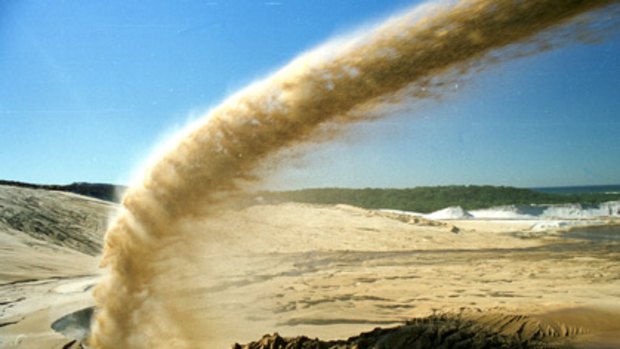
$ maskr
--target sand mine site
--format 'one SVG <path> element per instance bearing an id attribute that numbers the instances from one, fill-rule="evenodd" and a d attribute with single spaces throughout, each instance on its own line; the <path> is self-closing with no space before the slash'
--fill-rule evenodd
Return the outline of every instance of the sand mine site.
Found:
<path id="1" fill-rule="evenodd" d="M 204 219 L 200 228 L 211 233 L 207 243 L 191 248 L 179 244 L 171 248 L 187 248 L 188 268 L 168 271 L 161 284 L 175 305 L 176 316 L 187 316 L 188 321 L 203 325 L 210 347 L 235 348 L 540 348 L 615 348 L 620 346 L 620 238 L 616 217 L 565 219 L 504 219 L 448 217 L 432 220 L 391 211 L 369 210 L 343 205 L 313 205 L 294 203 L 255 203 L 227 210 L 214 219 Z M 0 265 L 0 348 L 77 348 L 85 344 L 84 319 L 75 318 L 54 330 L 51 325 L 68 314 L 93 306 L 92 289 L 104 275 L 97 267 L 103 233 L 110 215 L 119 208 L 113 203 L 71 193 L 0 185 Z M 571 223 L 567 229 L 558 222 Z"/>

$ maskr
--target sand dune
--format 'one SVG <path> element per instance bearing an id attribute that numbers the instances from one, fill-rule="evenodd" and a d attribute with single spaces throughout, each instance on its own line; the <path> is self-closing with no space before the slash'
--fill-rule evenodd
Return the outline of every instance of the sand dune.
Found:
<path id="1" fill-rule="evenodd" d="M 114 205 L 105 202 L 67 193 L 0 185 L 0 348 L 58 348 L 68 340 L 50 330 L 50 325 L 53 320 L 67 313 L 92 304 L 90 290 L 98 278 L 98 256 L 108 215 L 114 210 Z"/>
<path id="2" fill-rule="evenodd" d="M 554 231 L 531 232 L 531 224 L 518 221 L 451 220 L 431 221 L 394 212 L 366 210 L 348 206 L 318 206 L 288 203 L 275 205 L 256 204 L 225 212 L 218 218 L 192 222 L 198 235 L 208 230 L 211 238 L 191 251 L 193 264 L 185 270 L 170 270 L 167 280 L 192 280 L 192 287 L 169 291 L 173 297 L 181 293 L 187 301 L 178 304 L 178 312 L 213 318 L 218 326 L 203 330 L 213 336 L 214 347 L 229 347 L 233 343 L 249 343 L 267 333 L 281 333 L 244 346 L 248 348 L 363 348 L 399 348 L 462 345 L 473 348 L 476 340 L 490 347 L 518 345 L 534 347 L 540 343 L 559 345 L 568 341 L 572 346 L 613 348 L 619 345 L 617 316 L 620 297 L 620 244 L 614 239 L 590 240 Z M 89 255 L 101 238 L 101 228 L 114 205 L 70 194 L 0 186 L 1 205 L 11 209 L 2 211 L 1 224 L 0 348 L 61 348 L 71 341 L 49 328 L 61 316 L 92 305 L 91 288 L 98 281 L 97 258 Z M 323 342 L 296 336 L 321 337 Z M 366 332 L 377 325 L 386 329 Z M 614 227 L 604 234 L 618 234 Z"/>
<path id="3" fill-rule="evenodd" d="M 24 234 L 38 240 L 48 242 L 52 245 L 71 249 L 89 255 L 94 256 L 100 253 L 102 245 L 102 234 L 106 227 L 109 215 L 114 206 L 110 203 L 73 194 L 39 189 L 22 188 L 13 186 L 0 185 L 0 204 L 2 211 L 0 218 L 0 230 L 9 234 L 23 236 Z"/>

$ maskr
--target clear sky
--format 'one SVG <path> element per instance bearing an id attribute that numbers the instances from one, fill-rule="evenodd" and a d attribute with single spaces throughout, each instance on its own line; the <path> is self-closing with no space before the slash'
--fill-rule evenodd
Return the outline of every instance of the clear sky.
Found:
<path id="1" fill-rule="evenodd" d="M 360 28 L 414 5 L 420 1 L 322 0 L 137 1 L 133 0 L 85 1 L 10 0 L 0 2 L 0 178 L 41 183 L 66 183 L 77 181 L 124 183 L 158 142 L 244 85 L 268 74 L 299 54 L 328 39 Z M 289 165 L 272 183 L 287 183 L 279 188 L 330 186 L 359 187 L 407 187 L 444 184 L 495 184 L 521 186 L 620 184 L 620 35 L 615 33 L 599 44 L 577 44 L 533 57 L 513 61 L 489 69 L 461 84 L 455 92 L 438 102 L 371 124 L 357 127 L 341 141 L 311 148 L 308 156 Z"/>

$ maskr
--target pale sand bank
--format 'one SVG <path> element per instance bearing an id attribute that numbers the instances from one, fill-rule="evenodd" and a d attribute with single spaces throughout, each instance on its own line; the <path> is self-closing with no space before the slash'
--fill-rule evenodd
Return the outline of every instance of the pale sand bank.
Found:
<path id="1" fill-rule="evenodd" d="M 216 220 L 195 222 L 192 226 L 197 234 L 205 234 L 205 244 L 185 254 L 192 259 L 191 269 L 171 271 L 170 281 L 192 280 L 181 289 L 170 286 L 170 294 L 184 300 L 177 306 L 213 325 L 207 330 L 213 347 L 228 348 L 234 342 L 244 343 L 276 331 L 285 336 L 305 335 L 325 339 L 347 338 L 377 326 L 389 326 L 414 317 L 423 317 L 438 312 L 458 312 L 462 308 L 507 314 L 525 314 L 545 316 L 551 311 L 563 311 L 579 320 L 585 317 L 565 309 L 605 309 L 613 315 L 620 302 L 620 247 L 617 242 L 595 242 L 563 238 L 556 233 L 523 236 L 515 233 L 532 231 L 529 222 L 456 220 L 440 224 L 423 221 L 411 221 L 377 212 L 342 206 L 317 206 L 294 204 L 253 206 L 226 213 Z M 36 248 L 37 252 L 59 263 L 52 269 L 42 273 L 34 258 L 26 257 L 28 244 L 17 242 L 5 231 L 1 235 L 12 249 L 0 249 L 0 259 L 10 275 L 0 289 L 0 348 L 60 348 L 68 341 L 50 330 L 50 324 L 63 315 L 91 304 L 90 288 L 96 280 L 96 258 L 76 251 L 68 252 L 60 248 Z M 23 282 L 30 273 L 37 276 L 35 281 Z M 588 320 L 588 326 L 604 329 L 602 325 Z M 16 276 L 19 271 L 24 275 L 21 283 Z"/>

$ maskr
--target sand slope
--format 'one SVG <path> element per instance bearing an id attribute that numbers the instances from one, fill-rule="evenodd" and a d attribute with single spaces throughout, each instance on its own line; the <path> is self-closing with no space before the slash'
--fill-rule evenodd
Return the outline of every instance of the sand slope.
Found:
<path id="1" fill-rule="evenodd" d="M 176 311 L 184 312 L 205 325 L 205 338 L 213 348 L 228 348 L 234 342 L 247 343 L 275 331 L 290 339 L 272 336 L 252 344 L 249 348 L 285 348 L 300 342 L 298 336 L 322 337 L 320 348 L 336 343 L 338 348 L 356 347 L 362 339 L 378 348 L 395 348 L 423 332 L 432 341 L 457 328 L 463 341 L 468 341 L 466 329 L 484 328 L 489 337 L 518 333 L 547 333 L 581 347 L 613 348 L 619 346 L 617 307 L 620 303 L 620 245 L 617 240 L 591 240 L 541 230 L 531 234 L 532 222 L 502 220 L 498 222 L 464 220 L 430 221 L 397 213 L 365 210 L 347 206 L 318 206 L 297 204 L 257 205 L 226 211 L 217 218 L 199 219 L 188 224 L 188 234 L 200 234 L 205 242 L 179 252 L 184 241 L 172 241 L 168 258 L 187 258 L 186 270 L 162 270 L 162 287 L 167 287 Z M 52 322 L 64 315 L 92 304 L 90 292 L 98 277 L 96 253 L 107 217 L 115 208 L 111 204 L 71 194 L 0 186 L 0 265 L 0 348 L 61 348 L 69 341 L 49 329 Z M 358 335 L 376 326 L 392 327 L 409 321 L 405 326 Z M 521 337 L 499 339 L 501 343 L 522 343 Z M 352 341 L 339 341 L 354 335 Z M 606 236 L 616 234 L 612 228 Z M 309 341 L 305 348 L 314 348 Z"/>
<path id="2" fill-rule="evenodd" d="M 0 231 L 20 237 L 24 234 L 33 238 L 50 243 L 51 245 L 65 247 L 93 256 L 98 255 L 102 245 L 102 234 L 105 230 L 109 215 L 114 206 L 108 202 L 68 193 L 53 191 L 24 188 L 0 185 L 0 206 L 1 210 L 0 219 Z"/>
<path id="3" fill-rule="evenodd" d="M 0 185 L 0 348 L 57 348 L 67 340 L 53 332 L 49 326 L 53 320 L 67 313 L 91 304 L 90 289 L 98 279 L 97 256 L 101 248 L 102 238 L 108 216 L 114 209 L 114 205 L 101 201 L 66 193 Z"/>
<path id="4" fill-rule="evenodd" d="M 532 316 L 569 308 L 600 309 L 617 309 L 620 298 L 620 246 L 617 241 L 593 241 L 569 238 L 554 230 L 531 232 L 532 222 L 503 220 L 502 224 L 466 221 L 431 222 L 398 215 L 343 206 L 317 206 L 296 204 L 250 206 L 242 210 L 227 212 L 217 219 L 191 224 L 205 238 L 205 246 L 196 247 L 205 254 L 194 259 L 194 265 L 203 264 L 202 272 L 190 271 L 174 280 L 191 280 L 198 291 L 190 296 L 191 306 L 209 310 L 202 316 L 207 324 L 217 323 L 212 330 L 220 347 L 228 347 L 231 338 L 243 343 L 275 331 L 285 336 L 305 335 L 330 340 L 349 337 L 376 326 L 390 326 L 415 317 L 426 317 L 437 311 L 458 311 L 463 308 L 507 314 Z M 208 270 L 208 281 L 202 275 Z"/>

